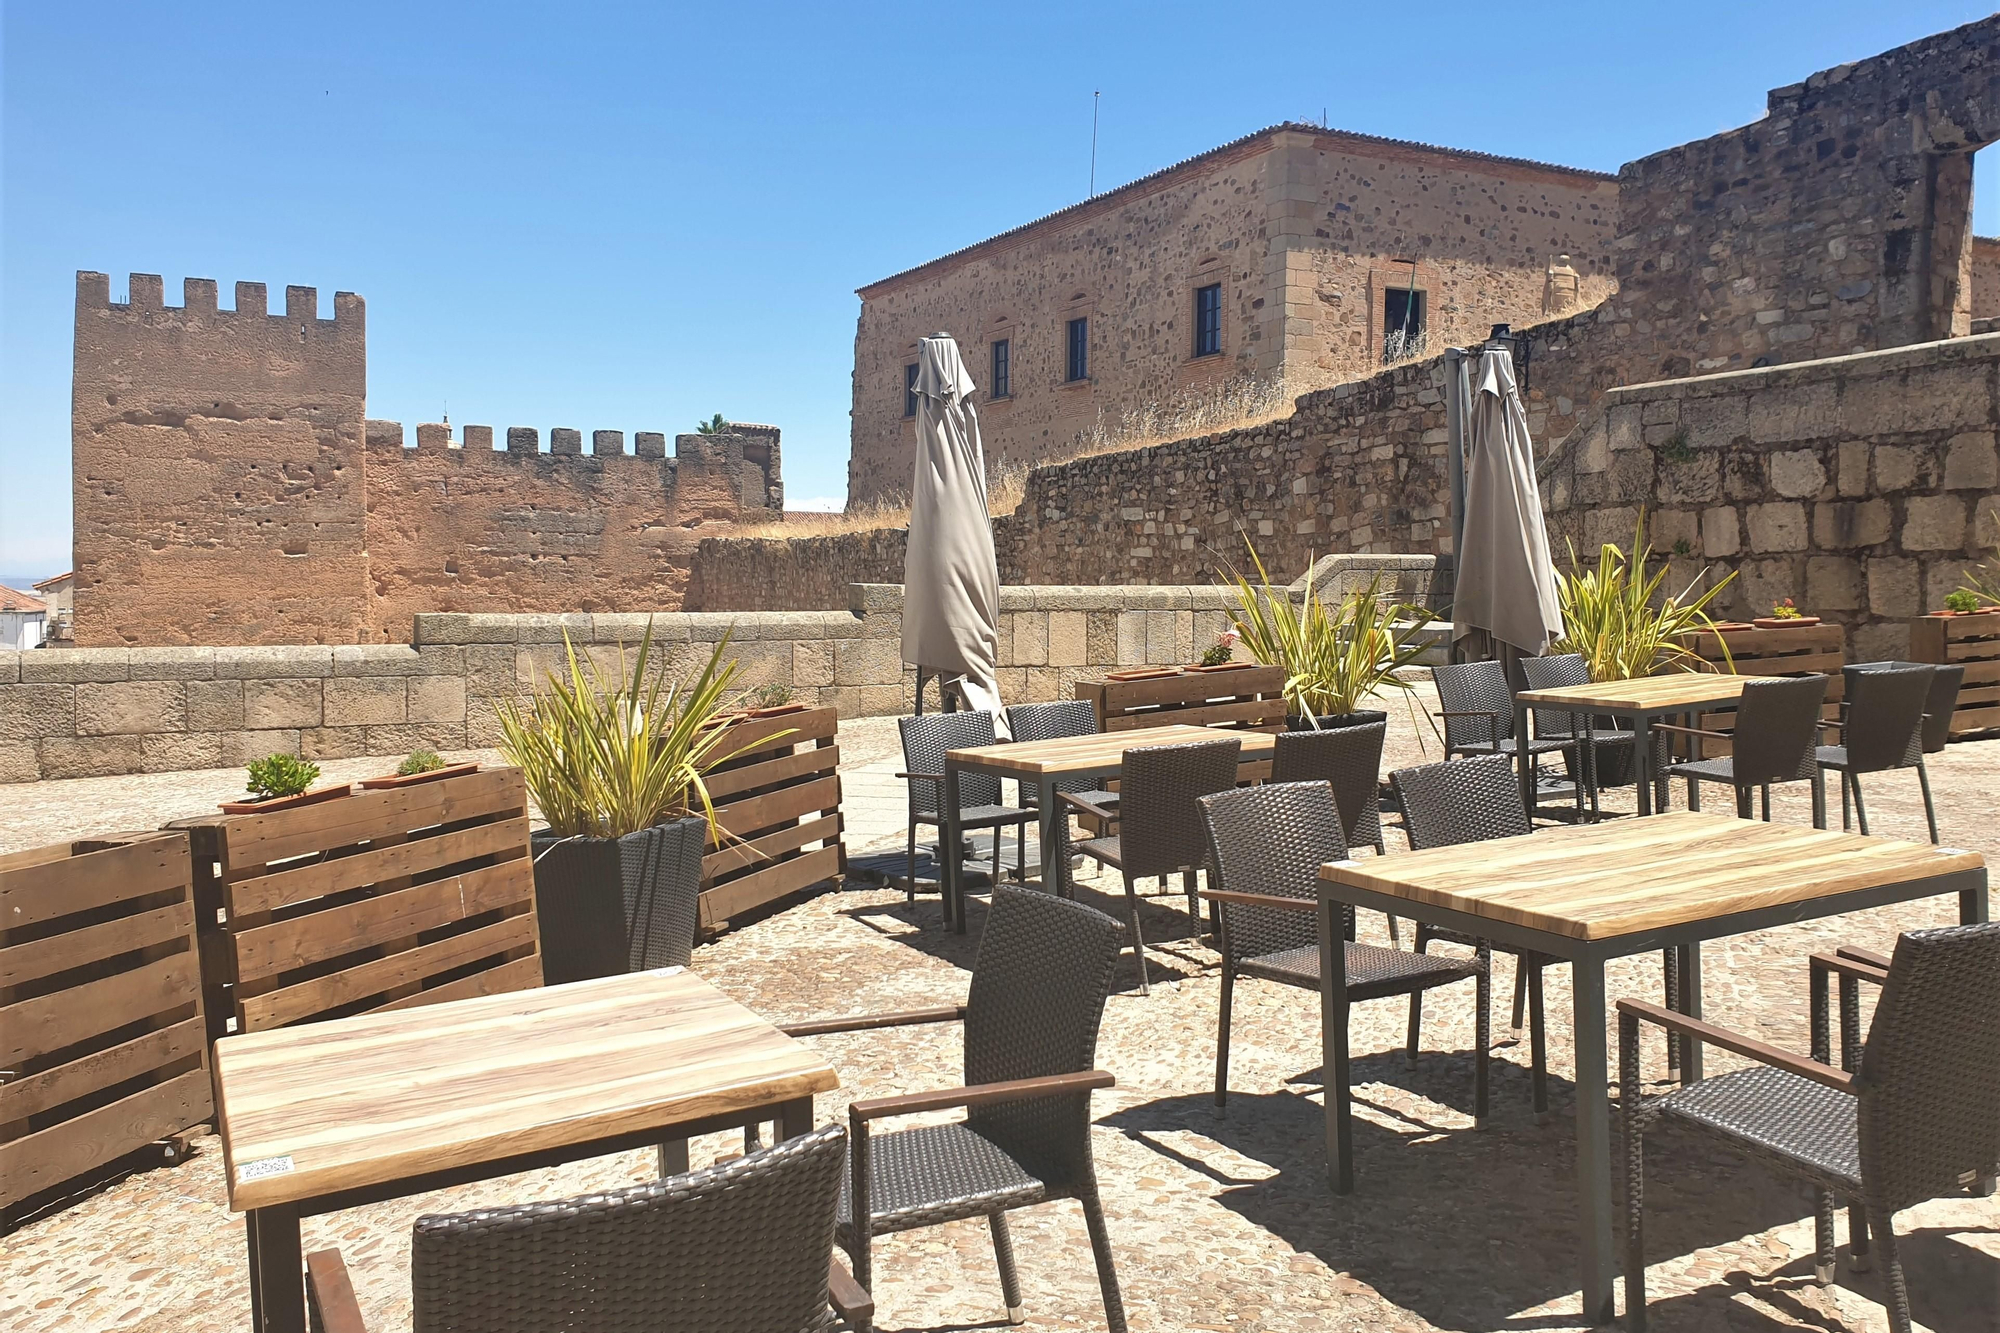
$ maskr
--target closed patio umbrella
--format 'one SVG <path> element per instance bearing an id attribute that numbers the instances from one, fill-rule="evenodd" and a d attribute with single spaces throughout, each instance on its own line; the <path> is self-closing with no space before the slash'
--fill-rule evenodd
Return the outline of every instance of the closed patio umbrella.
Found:
<path id="1" fill-rule="evenodd" d="M 997 683 L 998 572 L 990 523 L 983 454 L 976 412 L 969 398 L 975 389 L 954 338 L 941 334 L 921 340 L 915 387 L 917 445 L 906 558 L 901 657 L 918 668 L 919 676 L 934 675 L 970 709 L 993 712 L 1000 736 L 1008 735 Z"/>
<path id="2" fill-rule="evenodd" d="M 1532 443 L 1509 352 L 1489 347 L 1479 355 L 1465 434 L 1465 497 L 1454 606 L 1454 640 L 1481 631 L 1526 656 L 1540 655 L 1563 628 L 1554 570 L 1536 479 Z"/>

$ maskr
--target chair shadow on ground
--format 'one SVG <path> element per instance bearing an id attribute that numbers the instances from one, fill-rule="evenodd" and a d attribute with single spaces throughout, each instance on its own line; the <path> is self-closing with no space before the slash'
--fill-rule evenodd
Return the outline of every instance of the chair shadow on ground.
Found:
<path id="1" fill-rule="evenodd" d="M 1473 1058 L 1470 1051 L 1425 1051 L 1414 1068 L 1393 1050 L 1354 1059 L 1356 1189 L 1346 1197 L 1333 1194 L 1326 1174 L 1322 1102 L 1304 1093 L 1230 1093 L 1227 1116 L 1217 1118 L 1210 1090 L 1143 1103 L 1106 1116 L 1099 1122 L 1222 1187 L 1216 1201 L 1250 1222 L 1372 1287 L 1388 1302 L 1444 1328 L 1523 1330 L 1574 1325 L 1575 1316 L 1519 1313 L 1574 1293 L 1578 1288 L 1573 1083 L 1550 1074 L 1550 1123 L 1534 1124 L 1527 1068 L 1510 1060 L 1493 1061 L 1489 1124 L 1472 1129 Z M 1811 1192 L 1749 1159 L 1668 1126 L 1648 1136 L 1647 1250 L 1653 1264 L 1812 1216 Z M 1988 1304 L 1967 1297 L 1963 1308 L 1991 1311 L 2000 1263 L 1960 1242 L 1917 1234 L 1905 1248 L 1913 1283 L 1927 1291 L 1937 1330 L 1993 1326 L 1954 1322 L 1945 1286 L 1976 1288 Z M 1731 1297 L 1739 1289 L 1719 1282 L 1687 1296 L 1655 1296 L 1655 1328 L 1788 1328 Z M 1265 1179 L 1245 1179 L 1174 1139 L 1186 1134 L 1273 1169 Z M 1812 1280 L 1808 1256 L 1774 1279 L 1742 1275 L 1765 1301 L 1784 1309 L 1786 1282 Z M 1455 1112 L 1445 1124 L 1427 1120 L 1422 1103 L 1400 1109 L 1374 1085 L 1385 1085 Z M 1614 1217 L 1622 1256 L 1622 1150 L 1613 1104 Z M 1981 1277 L 1932 1278 L 1952 1261 Z M 1854 1285 L 1878 1281 L 1879 1274 L 1852 1275 L 1843 1263 L 1841 1280 Z M 1317 1088 L 1320 1074 L 1309 1070 L 1286 1081 Z M 1792 1307 L 1811 1312 L 1810 1303 L 1792 1296 Z"/>

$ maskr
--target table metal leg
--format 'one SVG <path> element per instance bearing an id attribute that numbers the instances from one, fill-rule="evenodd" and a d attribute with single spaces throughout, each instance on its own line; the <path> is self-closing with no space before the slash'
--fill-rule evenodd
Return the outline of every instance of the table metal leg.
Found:
<path id="1" fill-rule="evenodd" d="M 814 1103 L 811 1095 L 784 1102 L 779 1109 L 778 1123 L 781 1140 L 794 1138 L 812 1131 L 814 1127 Z"/>
<path id="2" fill-rule="evenodd" d="M 1058 808 L 1055 780 L 1051 775 L 1038 778 L 1038 802 L 1040 811 L 1039 848 L 1044 890 L 1060 897 L 1069 896 L 1066 838 L 1061 836 L 1067 821 L 1066 813 Z"/>
<path id="3" fill-rule="evenodd" d="M 1513 735 L 1516 750 L 1518 779 L 1524 807 L 1531 823 L 1536 809 L 1536 796 L 1534 770 L 1528 743 L 1528 710 L 1526 705 L 1517 701 L 1514 706 Z"/>
<path id="4" fill-rule="evenodd" d="M 956 766 L 947 758 L 944 772 L 940 853 L 944 861 L 940 869 L 941 890 L 944 900 L 944 919 L 955 933 L 963 934 L 967 930 L 963 878 L 960 865 L 962 833 L 959 820 L 959 774 Z"/>
<path id="5" fill-rule="evenodd" d="M 245 1218 L 251 1266 L 254 1333 L 306 1333 L 306 1321 L 302 1250 L 298 1210 L 291 1206 L 276 1206 L 248 1211 Z"/>
<path id="6" fill-rule="evenodd" d="M 1634 756 L 1636 783 L 1636 803 L 1637 815 L 1643 817 L 1653 813 L 1654 759 L 1649 718 L 1643 712 L 1634 718 Z"/>
<path id="7" fill-rule="evenodd" d="M 690 1169 L 689 1142 L 685 1137 L 661 1142 L 657 1147 L 658 1173 L 662 1179 L 672 1176 L 687 1174 Z"/>
<path id="8" fill-rule="evenodd" d="M 1680 980 L 1679 985 L 1680 1011 L 1690 1017 L 1701 1018 L 1703 1014 L 1702 989 L 1702 946 L 1700 940 L 1679 945 L 1678 951 Z M 1680 1040 L 1681 1080 L 1684 1086 L 1699 1081 L 1703 1076 L 1702 1043 L 1695 1038 L 1684 1036 Z"/>
<path id="9" fill-rule="evenodd" d="M 1578 958 L 1572 962 L 1577 1114 L 1577 1167 L 1583 1311 L 1587 1323 L 1595 1325 L 1611 1324 L 1614 1314 L 1613 1285 L 1616 1268 L 1613 1249 L 1605 987 L 1603 960 Z"/>
<path id="10" fill-rule="evenodd" d="M 1327 1166 L 1336 1193 L 1351 1193 L 1354 1181 L 1352 1126 L 1349 1101 L 1348 994 L 1345 973 L 1345 930 L 1335 922 L 1341 905 L 1321 895 L 1318 918 L 1321 973 L 1322 1042 Z"/>

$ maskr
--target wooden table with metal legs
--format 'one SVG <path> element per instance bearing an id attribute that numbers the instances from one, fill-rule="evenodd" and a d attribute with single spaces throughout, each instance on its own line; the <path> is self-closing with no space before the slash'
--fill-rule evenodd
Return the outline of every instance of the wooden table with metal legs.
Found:
<path id="1" fill-rule="evenodd" d="M 1321 871 L 1320 924 L 1327 1158 L 1334 1189 L 1345 1194 L 1355 1186 L 1348 1095 L 1347 994 L 1338 907 L 1346 903 L 1461 931 L 1508 948 L 1547 955 L 1572 965 L 1581 1279 L 1584 1312 L 1593 1325 L 1611 1322 L 1617 1259 L 1613 1248 L 1605 968 L 1609 960 L 1678 945 L 1683 963 L 1680 1008 L 1694 1017 L 1701 1014 L 1700 946 L 1703 941 L 1940 894 L 1957 894 L 1961 922 L 1987 920 L 1987 872 L 1976 852 L 1694 812 L 1677 812 L 1649 819 L 1548 829 L 1524 836 L 1326 865 Z M 1684 1082 L 1703 1076 L 1700 1044 L 1689 1042 L 1681 1065 Z"/>
<path id="2" fill-rule="evenodd" d="M 1652 815 L 1655 778 L 1651 725 L 1654 720 L 1676 715 L 1690 716 L 1704 707 L 1732 703 L 1740 698 L 1746 677 L 1729 674 L 1690 672 L 1634 679 L 1518 692 L 1514 701 L 1514 735 L 1526 737 L 1530 710 L 1538 708 L 1579 713 L 1587 720 L 1580 743 L 1590 747 L 1593 735 L 1589 720 L 1601 715 L 1632 722 L 1637 809 L 1640 816 Z M 1529 755 L 1517 756 L 1524 806 L 1534 811 L 1533 772 Z"/>
<path id="3" fill-rule="evenodd" d="M 224 1038 L 216 1045 L 215 1064 L 227 1190 L 232 1208 L 245 1213 L 254 1329 L 259 1333 L 304 1333 L 306 1326 L 300 1218 L 616 1152 L 656 1147 L 664 1167 L 685 1169 L 688 1136 L 776 1121 L 783 1139 L 812 1129 L 814 1095 L 839 1086 L 826 1060 L 683 968 L 673 968 L 396 1010 Z"/>

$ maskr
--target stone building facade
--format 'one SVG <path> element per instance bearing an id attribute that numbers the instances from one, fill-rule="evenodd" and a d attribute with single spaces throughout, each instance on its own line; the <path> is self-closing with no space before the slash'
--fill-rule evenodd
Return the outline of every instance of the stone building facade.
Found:
<path id="1" fill-rule="evenodd" d="M 1495 321 L 1524 325 L 1599 302 L 1611 289 L 1610 260 L 1618 213 L 1616 181 L 1599 173 L 1292 124 L 1269 128 L 1012 231 L 862 288 L 855 347 L 849 504 L 907 491 L 913 429 L 904 388 L 919 338 L 943 329 L 958 338 L 978 384 L 983 438 L 991 461 L 1035 463 L 1059 457 L 1091 425 L 1236 379 L 1281 381 L 1301 390 L 1364 377 L 1384 364 L 1390 338 L 1407 324 L 1435 347 L 1483 336 Z M 1072 348 L 1081 321 L 1081 356 Z"/>
<path id="2" fill-rule="evenodd" d="M 367 421 L 365 302 L 353 293 L 336 293 L 333 319 L 320 319 L 315 288 L 287 287 L 284 314 L 269 314 L 263 284 L 237 283 L 234 310 L 220 310 L 213 280 L 187 279 L 182 306 L 166 306 L 159 275 L 132 274 L 128 303 L 112 303 L 106 274 L 78 274 L 72 416 L 74 633 L 78 646 L 404 642 L 417 612 L 677 607 L 702 530 L 776 516 L 784 505 L 778 429 L 739 424 L 718 435 L 666 435 L 607 431 L 552 430 L 546 453 L 535 428 L 509 427 L 498 450 L 492 427 L 419 425 L 414 449 L 398 423 Z"/>

